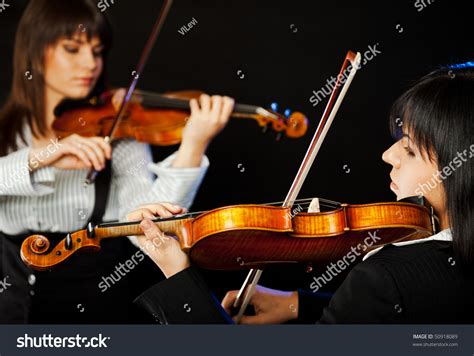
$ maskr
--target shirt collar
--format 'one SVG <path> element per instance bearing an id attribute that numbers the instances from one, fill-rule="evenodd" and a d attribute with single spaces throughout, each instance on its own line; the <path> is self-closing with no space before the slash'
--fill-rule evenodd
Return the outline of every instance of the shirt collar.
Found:
<path id="1" fill-rule="evenodd" d="M 415 240 L 392 243 L 392 245 L 398 246 L 402 246 L 415 244 L 422 243 L 430 241 L 452 241 L 452 234 L 450 228 L 443 230 L 436 234 L 426 238 Z M 363 257 L 363 261 L 364 261 L 375 254 L 383 248 L 385 246 L 381 246 L 381 247 L 375 249 L 369 252 Z"/>

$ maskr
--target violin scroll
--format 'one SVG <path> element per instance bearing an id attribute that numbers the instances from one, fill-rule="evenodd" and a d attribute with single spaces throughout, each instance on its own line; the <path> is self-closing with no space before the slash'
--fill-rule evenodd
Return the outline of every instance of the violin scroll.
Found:
<path id="1" fill-rule="evenodd" d="M 45 254 L 48 250 L 50 246 L 50 242 L 49 241 L 45 236 L 39 235 L 32 235 L 27 238 L 24 243 L 31 253 L 38 255 L 40 255 Z"/>
<path id="2" fill-rule="evenodd" d="M 302 137 L 306 133 L 308 126 L 308 121 L 305 115 L 300 112 L 293 112 L 287 120 L 287 124 L 286 133 L 288 137 L 293 138 L 297 138 Z"/>
<path id="3" fill-rule="evenodd" d="M 87 237 L 87 231 L 83 230 L 70 234 L 68 234 L 65 239 L 61 240 L 56 246 L 52 247 L 48 238 L 42 235 L 33 235 L 24 240 L 21 247 L 21 256 L 22 260 L 27 266 L 36 270 L 43 271 L 49 270 L 68 259 L 79 250 L 91 250 L 96 251 L 100 250 L 100 239 L 91 238 Z"/>
<path id="4" fill-rule="evenodd" d="M 264 128 L 265 133 L 270 125 L 274 132 L 276 132 L 281 135 L 284 131 L 287 137 L 294 138 L 299 138 L 305 135 L 308 127 L 308 121 L 306 117 L 303 113 L 299 112 L 293 112 L 287 119 L 278 113 L 270 111 L 265 111 L 264 113 L 255 115 L 251 118 L 254 118 L 260 126 Z M 235 113 L 233 116 L 237 116 Z"/>

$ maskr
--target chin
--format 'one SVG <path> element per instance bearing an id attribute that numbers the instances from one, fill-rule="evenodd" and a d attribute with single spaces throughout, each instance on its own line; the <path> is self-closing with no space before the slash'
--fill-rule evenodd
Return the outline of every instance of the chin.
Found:
<path id="1" fill-rule="evenodd" d="M 68 92 L 66 96 L 71 99 L 82 99 L 88 96 L 92 89 L 86 88 L 81 89 L 75 90 Z"/>

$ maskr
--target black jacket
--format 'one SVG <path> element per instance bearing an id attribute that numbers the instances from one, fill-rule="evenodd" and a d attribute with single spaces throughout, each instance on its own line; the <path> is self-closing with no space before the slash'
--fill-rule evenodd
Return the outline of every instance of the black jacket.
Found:
<path id="1" fill-rule="evenodd" d="M 432 241 L 406 246 L 398 246 L 388 245 L 365 261 L 358 264 L 353 268 L 329 302 L 319 298 L 312 293 L 299 292 L 299 323 L 398 323 L 436 324 L 441 323 L 474 323 L 474 280 L 472 275 L 464 274 L 456 263 L 451 242 Z M 191 267 L 154 286 L 135 300 L 162 324 L 184 324 L 233 323 L 230 318 L 221 307 L 208 288 L 197 270 Z"/>

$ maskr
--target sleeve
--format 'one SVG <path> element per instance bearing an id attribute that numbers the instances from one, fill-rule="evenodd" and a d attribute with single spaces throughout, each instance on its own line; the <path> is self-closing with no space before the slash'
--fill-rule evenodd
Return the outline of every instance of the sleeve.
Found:
<path id="1" fill-rule="evenodd" d="M 298 290 L 298 318 L 296 319 L 296 323 L 301 324 L 313 324 L 317 322 L 321 317 L 323 310 L 329 303 L 331 297 L 330 293 L 315 292 L 303 290 Z"/>
<path id="2" fill-rule="evenodd" d="M 46 167 L 38 169 L 32 172 L 29 166 L 28 157 L 29 159 L 30 148 L 26 147 L 0 158 L 0 195 L 19 196 L 38 196 L 50 194 L 54 192 L 53 184 L 55 179 L 55 167 Z"/>
<path id="3" fill-rule="evenodd" d="M 172 168 L 171 165 L 175 157 L 175 153 L 159 163 L 152 163 L 152 156 L 149 146 L 132 140 L 121 140 L 113 150 L 112 168 L 113 180 L 118 195 L 119 219 L 123 220 L 130 211 L 141 205 L 162 202 L 171 202 L 189 208 L 192 203 L 209 165 L 208 159 L 204 156 L 200 167 L 188 168 Z M 156 174 L 156 180 L 152 175 Z"/>
<path id="4" fill-rule="evenodd" d="M 150 288 L 136 299 L 135 303 L 143 308 L 152 315 L 162 324 L 230 324 L 234 322 L 223 309 L 215 297 L 210 291 L 199 272 L 195 267 L 191 267 L 163 281 Z"/>
<path id="5" fill-rule="evenodd" d="M 324 309 L 322 316 L 318 323 L 325 324 L 357 324 L 361 323 L 368 324 L 375 323 L 379 324 L 396 323 L 402 323 L 403 311 L 404 310 L 400 294 L 393 277 L 382 263 L 370 261 L 366 261 L 360 263 L 355 266 L 338 289 L 330 301 L 329 306 Z"/>

